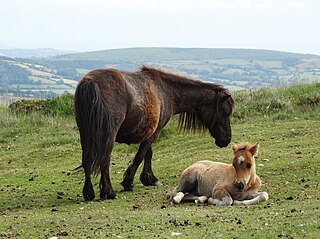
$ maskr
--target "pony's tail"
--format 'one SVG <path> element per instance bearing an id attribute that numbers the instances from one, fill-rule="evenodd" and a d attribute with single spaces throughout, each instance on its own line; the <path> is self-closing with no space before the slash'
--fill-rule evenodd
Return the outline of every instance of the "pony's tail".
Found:
<path id="1" fill-rule="evenodd" d="M 79 130 L 82 149 L 82 162 L 81 166 L 85 169 L 86 173 L 90 171 L 90 175 L 93 172 L 97 173 L 110 159 L 110 154 L 113 146 L 114 130 L 114 121 L 111 119 L 109 111 L 103 100 L 99 87 L 92 79 L 87 78 L 83 78 L 79 83 L 76 90 L 74 99 L 75 113 L 76 120 Z"/>

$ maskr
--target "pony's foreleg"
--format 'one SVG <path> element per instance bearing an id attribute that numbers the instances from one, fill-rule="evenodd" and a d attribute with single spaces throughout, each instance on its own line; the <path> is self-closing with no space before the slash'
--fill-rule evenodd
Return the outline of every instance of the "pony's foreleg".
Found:
<path id="1" fill-rule="evenodd" d="M 223 188 L 214 188 L 212 194 L 212 198 L 211 196 L 208 200 L 209 205 L 210 204 L 222 206 L 228 206 L 232 205 L 233 200 L 228 191 Z"/>
<path id="2" fill-rule="evenodd" d="M 133 182 L 135 174 L 144 157 L 145 157 L 147 152 L 151 147 L 152 143 L 158 138 L 160 131 L 156 131 L 149 139 L 141 143 L 138 150 L 137 154 L 135 156 L 134 160 L 130 166 L 129 166 L 124 175 L 124 180 L 120 184 L 124 187 L 124 191 L 132 191 L 133 187 Z M 148 158 L 150 158 L 150 169 L 151 167 L 152 149 L 149 153 Z"/>
<path id="3" fill-rule="evenodd" d="M 233 205 L 251 205 L 256 204 L 260 202 L 263 202 L 268 200 L 268 193 L 266 192 L 258 192 L 252 195 L 253 199 L 240 201 L 236 200 L 233 201 Z"/>
<path id="4" fill-rule="evenodd" d="M 160 184 L 157 178 L 157 177 L 154 176 L 151 165 L 152 159 L 152 147 L 151 145 L 149 149 L 148 149 L 144 158 L 144 165 L 143 170 L 140 176 L 140 181 L 146 186 L 159 186 Z"/>

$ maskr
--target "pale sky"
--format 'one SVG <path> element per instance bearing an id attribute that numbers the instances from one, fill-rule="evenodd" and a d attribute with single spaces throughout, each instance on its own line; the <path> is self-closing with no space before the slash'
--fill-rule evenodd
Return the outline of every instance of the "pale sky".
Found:
<path id="1" fill-rule="evenodd" d="M 243 48 L 276 50 L 303 53 L 320 54 L 320 0 L 314 0 L 0 0 L 0 48 L 50 48 L 81 51 L 87 51 L 134 47 L 185 47 L 218 48 Z"/>

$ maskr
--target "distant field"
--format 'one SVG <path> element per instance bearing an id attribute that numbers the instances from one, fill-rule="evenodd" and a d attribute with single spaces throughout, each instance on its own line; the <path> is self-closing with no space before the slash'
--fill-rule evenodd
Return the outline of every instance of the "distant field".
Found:
<path id="1" fill-rule="evenodd" d="M 275 51 L 246 49 L 182 48 L 129 48 L 127 49 L 120 49 L 71 54 L 60 56 L 35 59 L 16 59 L 0 58 L 0 72 L 6 73 L 0 75 L 0 90 L 15 92 L 25 92 L 31 90 L 30 87 L 18 89 L 17 85 L 33 84 L 39 85 L 33 89 L 37 89 L 50 92 L 54 96 L 66 92 L 73 93 L 78 81 L 84 74 L 93 69 L 98 68 L 115 68 L 127 71 L 136 71 L 144 64 L 156 67 L 179 74 L 205 81 L 213 82 L 224 85 L 232 90 L 237 89 L 248 89 L 255 90 L 265 87 L 278 87 L 292 85 L 305 82 L 320 82 L 320 56 L 305 54 L 301 54 Z M 11 69 L 10 64 L 21 68 L 21 72 L 17 74 L 17 69 Z M 59 84 L 59 91 L 55 90 L 54 84 Z M 22 78 L 18 81 L 15 77 Z"/>

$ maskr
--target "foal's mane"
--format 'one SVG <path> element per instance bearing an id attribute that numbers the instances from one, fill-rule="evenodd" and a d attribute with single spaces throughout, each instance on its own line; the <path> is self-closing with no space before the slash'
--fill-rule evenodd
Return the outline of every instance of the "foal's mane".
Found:
<path id="1" fill-rule="evenodd" d="M 253 145 L 247 142 L 244 143 L 238 144 L 237 146 L 237 150 L 249 150 L 252 146 Z"/>
<path id="2" fill-rule="evenodd" d="M 212 92 L 215 92 L 212 98 L 213 94 L 208 95 L 203 101 L 207 103 L 214 102 L 215 106 L 212 108 L 214 117 L 212 124 L 220 117 L 220 106 L 222 102 L 222 99 L 225 94 L 230 94 L 228 90 L 221 85 L 188 78 L 179 74 L 175 74 L 171 73 L 155 68 L 143 65 L 140 69 L 140 72 L 146 73 L 156 79 L 161 79 L 171 83 L 175 87 L 173 88 L 178 88 L 183 85 L 192 88 L 208 89 Z M 180 113 L 179 118 L 179 126 L 180 130 L 187 131 L 201 131 L 203 132 L 207 130 L 207 128 L 202 120 L 201 115 L 199 109 L 194 109 L 188 112 L 184 112 Z M 234 102 L 231 96 L 228 100 L 230 102 L 231 110 L 232 111 L 234 107 Z"/>

